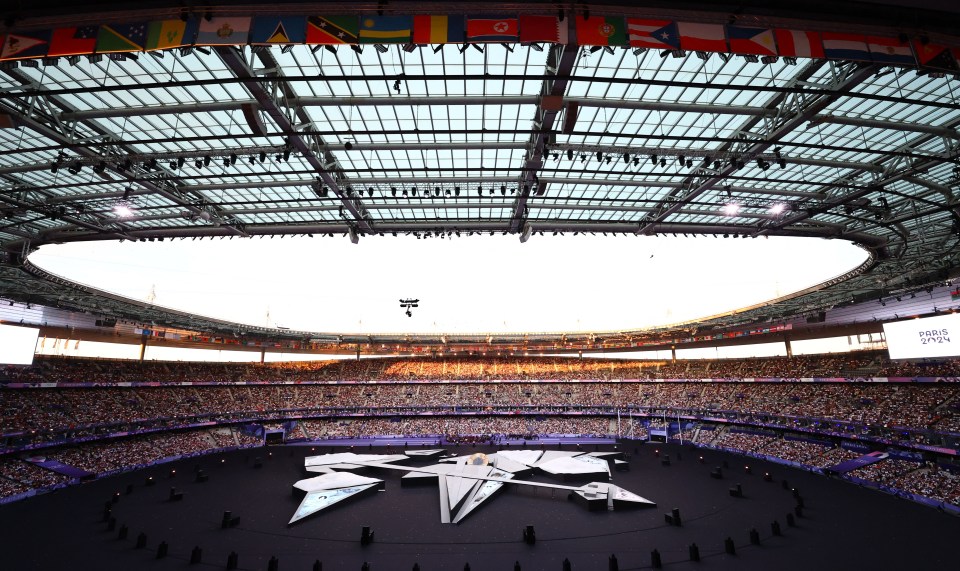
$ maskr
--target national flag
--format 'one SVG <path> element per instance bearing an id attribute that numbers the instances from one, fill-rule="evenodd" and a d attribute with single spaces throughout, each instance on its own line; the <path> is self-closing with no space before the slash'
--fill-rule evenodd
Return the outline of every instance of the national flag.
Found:
<path id="1" fill-rule="evenodd" d="M 23 59 L 41 57 L 47 54 L 47 47 L 49 43 L 50 35 L 50 31 L 40 31 L 30 32 L 29 35 L 23 34 L 9 34 L 5 37 L 0 54 L 0 60 Z"/>
<path id="2" fill-rule="evenodd" d="M 82 55 L 93 54 L 97 40 L 98 25 L 53 29 L 47 55 L 52 57 L 57 56 Z"/>
<path id="3" fill-rule="evenodd" d="M 676 22 L 667 20 L 655 20 L 628 18 L 629 46 L 668 50 L 680 50 L 679 30 Z"/>
<path id="4" fill-rule="evenodd" d="M 725 53 L 729 51 L 727 44 L 724 26 L 720 24 L 709 24 L 678 22 L 681 49 L 691 51 L 718 52 Z"/>
<path id="5" fill-rule="evenodd" d="M 360 17 L 359 42 L 363 44 L 410 43 L 412 39 L 412 31 L 413 25 L 412 16 L 364 16 Z"/>
<path id="6" fill-rule="evenodd" d="M 414 15 L 413 20 L 413 43 L 420 45 L 455 43 L 463 43 L 465 38 L 465 24 L 463 15 L 452 16 L 440 15 Z"/>
<path id="7" fill-rule="evenodd" d="M 857 61 L 872 61 L 869 49 L 867 46 L 865 36 L 859 34 L 855 34 L 828 32 L 821 33 L 825 57 L 829 59 L 837 59 Z"/>
<path id="8" fill-rule="evenodd" d="M 586 46 L 602 45 L 617 46 L 626 46 L 628 42 L 626 26 L 626 22 L 623 17 L 615 16 L 592 16 L 588 19 L 578 15 L 575 20 L 575 26 L 578 44 Z"/>
<path id="9" fill-rule="evenodd" d="M 519 37 L 518 19 L 512 16 L 506 17 L 487 16 L 481 17 L 468 17 L 466 23 L 466 41 L 471 42 L 517 42 Z"/>
<path id="10" fill-rule="evenodd" d="M 917 65 L 909 43 L 895 38 L 867 36 L 867 44 L 874 62 L 892 64 L 911 65 Z"/>
<path id="11" fill-rule="evenodd" d="M 96 53 L 131 52 L 143 51 L 147 40 L 147 21 L 128 24 L 105 24 L 100 26 L 96 43 Z"/>
<path id="12" fill-rule="evenodd" d="M 209 45 L 245 45 L 248 41 L 251 22 L 251 17 L 234 17 L 213 17 L 209 21 L 205 18 L 200 21 L 198 32 L 195 44 L 200 46 Z"/>
<path id="13" fill-rule="evenodd" d="M 757 28 L 727 25 L 727 35 L 729 42 L 730 52 L 737 54 L 750 54 L 764 56 L 774 56 L 778 55 L 775 42 L 773 30 L 765 28 Z"/>
<path id="14" fill-rule="evenodd" d="M 357 16 L 331 16 L 327 17 L 311 16 L 307 19 L 306 44 L 358 44 L 359 20 Z"/>
<path id="15" fill-rule="evenodd" d="M 566 44 L 568 41 L 568 32 L 569 28 L 566 22 L 560 22 L 557 16 L 547 16 L 521 15 L 519 20 L 520 34 L 520 42 L 525 43 L 534 43 L 541 42 Z"/>
<path id="16" fill-rule="evenodd" d="M 922 43 L 918 40 L 914 40 L 913 44 L 914 52 L 921 67 L 943 71 L 955 72 L 960 71 L 960 66 L 949 48 L 939 45 L 928 43 Z"/>
<path id="17" fill-rule="evenodd" d="M 194 16 L 185 21 L 178 19 L 151 21 L 148 26 L 146 43 L 145 47 L 146 51 L 150 51 L 175 48 L 192 45 L 196 37 L 200 21 Z"/>
<path id="18" fill-rule="evenodd" d="M 254 45 L 268 45 L 301 44 L 306 43 L 306 33 L 307 19 L 303 16 L 257 16 L 253 20 L 250 43 Z"/>
<path id="19" fill-rule="evenodd" d="M 825 57 L 822 43 L 822 39 L 819 33 L 815 32 L 781 29 L 775 29 L 774 34 L 780 57 L 795 57 L 821 59 Z"/>

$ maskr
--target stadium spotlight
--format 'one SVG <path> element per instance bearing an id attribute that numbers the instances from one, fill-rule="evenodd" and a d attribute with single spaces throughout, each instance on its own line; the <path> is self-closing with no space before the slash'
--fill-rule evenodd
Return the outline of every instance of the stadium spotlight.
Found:
<path id="1" fill-rule="evenodd" d="M 729 216 L 733 216 L 737 215 L 740 210 L 740 206 L 735 203 L 729 203 L 724 206 L 723 211 L 725 215 Z"/>

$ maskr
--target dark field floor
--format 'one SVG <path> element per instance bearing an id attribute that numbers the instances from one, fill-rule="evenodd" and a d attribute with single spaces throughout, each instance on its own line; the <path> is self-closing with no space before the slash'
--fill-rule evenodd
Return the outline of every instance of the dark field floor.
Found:
<path id="1" fill-rule="evenodd" d="M 566 557 L 574 570 L 608 571 L 608 557 L 615 553 L 621 570 L 650 568 L 652 549 L 660 551 L 665 568 L 678 570 L 957 569 L 960 519 L 906 501 L 805 472 L 722 453 L 669 446 L 621 444 L 630 455 L 630 472 L 614 472 L 614 483 L 659 503 L 656 509 L 593 513 L 568 500 L 564 492 L 512 487 L 477 510 L 459 525 L 440 524 L 437 486 L 401 488 L 397 471 L 362 472 L 386 480 L 387 492 L 352 500 L 288 527 L 286 523 L 298 505 L 290 486 L 304 476 L 303 457 L 331 450 L 327 447 L 280 447 L 242 451 L 188 460 L 101 480 L 0 507 L 0 568 L 7 570 L 147 570 L 224 569 L 230 551 L 239 553 L 239 569 L 265 571 L 271 556 L 278 557 L 280 571 L 309 571 L 318 559 L 325 571 L 359 571 L 366 560 L 371 571 L 410 570 L 416 561 L 423 571 L 460 571 L 468 562 L 472 571 L 511 571 L 517 561 L 524 571 L 561 571 Z M 122 496 L 112 508 L 118 525 L 127 524 L 130 537 L 120 541 L 102 520 L 103 505 L 118 490 Z M 799 491 L 806 504 L 795 528 L 785 524 L 797 501 L 782 485 L 784 478 Z M 219 521 L 225 509 L 242 518 L 237 528 L 222 531 Z M 666 526 L 663 514 L 673 508 L 681 509 L 684 527 Z M 366 548 L 359 545 L 360 529 L 366 524 L 375 530 L 375 542 Z M 538 541 L 533 547 L 522 542 L 522 528 L 533 524 Z M 203 563 L 189 566 L 189 554 L 195 545 L 203 549 Z M 207 483 L 194 483 L 193 472 L 198 464 L 211 476 Z M 723 480 L 709 478 L 711 468 L 728 461 Z M 699 545 L 703 561 L 688 562 L 688 545 Z M 172 485 L 186 494 L 182 502 L 166 502 Z M 722 542 L 729 536 L 735 540 L 737 555 L 725 555 Z M 156 549 L 161 540 L 169 543 L 169 556 L 156 560 Z M 742 483 L 745 498 L 729 497 L 728 487 Z M 653 450 L 671 454 L 672 466 L 662 466 Z M 142 531 L 148 536 L 146 549 L 134 549 L 135 539 Z M 483 446 L 447 449 L 461 453 L 496 450 Z M 750 545 L 749 529 L 758 529 L 762 545 Z M 772 537 L 771 524 L 776 519 L 784 529 L 782 537 Z M 252 467 L 255 455 L 265 458 L 261 470 Z M 156 486 L 144 486 L 146 476 L 154 476 Z M 763 472 L 770 472 L 775 482 L 763 482 Z M 752 466 L 753 475 L 744 474 L 744 464 Z M 167 478 L 174 467 L 178 476 Z"/>

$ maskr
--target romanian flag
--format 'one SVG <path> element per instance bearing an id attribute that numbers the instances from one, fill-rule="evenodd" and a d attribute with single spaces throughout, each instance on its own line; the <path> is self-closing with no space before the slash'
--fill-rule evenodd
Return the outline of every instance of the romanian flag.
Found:
<path id="1" fill-rule="evenodd" d="M 129 24 L 106 24 L 100 26 L 96 43 L 96 53 L 131 52 L 142 51 L 146 44 L 148 23 L 144 22 Z"/>
<path id="2" fill-rule="evenodd" d="M 195 45 L 245 45 L 248 41 L 251 23 L 251 17 L 215 17 L 208 20 L 204 19 L 200 21 L 199 28 Z"/>
<path id="3" fill-rule="evenodd" d="M 359 19 L 355 16 L 333 16 L 329 17 L 311 16 L 307 19 L 306 44 L 359 44 L 358 36 L 359 32 Z"/>
<path id="4" fill-rule="evenodd" d="M 51 36 L 47 55 L 52 56 L 84 55 L 94 53 L 98 34 L 98 26 L 90 26 L 74 27 L 54 29 Z"/>
<path id="5" fill-rule="evenodd" d="M 913 42 L 914 52 L 921 67 L 942 71 L 956 72 L 960 70 L 960 66 L 957 61 L 951 53 L 950 49 L 944 46 L 929 43 L 923 44 L 918 39 Z"/>
<path id="6" fill-rule="evenodd" d="M 197 17 L 191 17 L 185 22 L 180 19 L 153 21 L 148 24 L 147 37 L 145 48 L 148 51 L 175 48 L 192 45 L 196 36 L 199 24 Z"/>
<path id="7" fill-rule="evenodd" d="M 825 57 L 821 37 L 818 32 L 812 32 L 782 29 L 775 29 L 774 32 L 779 53 L 782 57 L 796 57 L 820 59 Z"/>
<path id="8" fill-rule="evenodd" d="M 520 31 L 519 40 L 523 43 L 532 43 L 541 42 L 566 44 L 568 41 L 568 32 L 569 28 L 566 22 L 560 22 L 557 16 L 553 16 L 521 15 L 519 21 Z"/>
<path id="9" fill-rule="evenodd" d="M 691 51 L 714 52 L 724 53 L 729 51 L 727 44 L 724 26 L 720 24 L 710 24 L 678 22 L 681 49 Z"/>
<path id="10" fill-rule="evenodd" d="M 628 45 L 628 38 L 625 19 L 621 17 L 611 16 L 593 16 L 588 19 L 578 15 L 575 21 L 575 26 L 578 44 L 588 46 L 598 45 L 623 46 Z"/>
<path id="11" fill-rule="evenodd" d="M 517 42 L 519 37 L 519 23 L 517 18 L 508 16 L 500 17 L 483 16 L 481 17 L 468 17 L 466 25 L 466 39 L 470 42 Z"/>
<path id="12" fill-rule="evenodd" d="M 255 17 L 252 26 L 250 43 L 254 45 L 269 45 L 302 44 L 306 42 L 306 34 L 307 18 L 302 16 L 286 16 L 282 17 L 272 16 Z"/>
<path id="13" fill-rule="evenodd" d="M 912 50 L 908 42 L 902 42 L 896 38 L 869 36 L 867 38 L 867 44 L 874 62 L 880 63 L 916 66 L 916 61 Z"/>
<path id="14" fill-rule="evenodd" d="M 737 54 L 748 54 L 764 56 L 774 56 L 778 55 L 777 53 L 773 30 L 764 28 L 757 28 L 728 25 L 726 30 L 729 43 L 730 52 Z"/>
<path id="15" fill-rule="evenodd" d="M 411 16 L 362 16 L 360 20 L 359 37 L 359 43 L 366 44 L 410 43 L 412 39 L 413 20 Z"/>
<path id="16" fill-rule="evenodd" d="M 4 39 L 0 53 L 0 60 L 23 59 L 41 57 L 47 54 L 47 47 L 49 43 L 50 35 L 50 30 L 18 34 L 8 34 Z"/>
<path id="17" fill-rule="evenodd" d="M 464 43 L 465 33 L 464 16 L 415 15 L 413 19 L 412 43 L 419 45 L 457 43 Z"/>

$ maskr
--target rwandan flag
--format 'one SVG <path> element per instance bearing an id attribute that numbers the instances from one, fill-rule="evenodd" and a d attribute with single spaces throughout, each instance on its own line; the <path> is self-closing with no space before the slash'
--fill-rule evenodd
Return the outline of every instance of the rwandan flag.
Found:
<path id="1" fill-rule="evenodd" d="M 362 16 L 360 20 L 359 43 L 366 44 L 411 43 L 412 39 L 413 20 L 411 16 Z"/>
<path id="2" fill-rule="evenodd" d="M 265 17 L 254 17 L 250 41 L 251 45 L 300 44 L 306 43 L 306 34 L 307 18 L 294 16 L 285 17 L 267 16 Z"/>
<path id="3" fill-rule="evenodd" d="M 130 24 L 105 24 L 100 26 L 96 42 L 96 53 L 137 52 L 142 51 L 146 45 L 148 25 L 147 21 Z"/>
<path id="4" fill-rule="evenodd" d="M 183 47 L 193 45 L 200 24 L 196 17 L 191 17 L 185 22 L 180 19 L 163 20 L 149 22 L 145 50 L 150 51 Z"/>
<path id="5" fill-rule="evenodd" d="M 359 31 L 359 19 L 355 16 L 311 16 L 307 18 L 306 39 L 306 44 L 318 45 L 355 44 L 359 43 L 358 37 Z"/>

